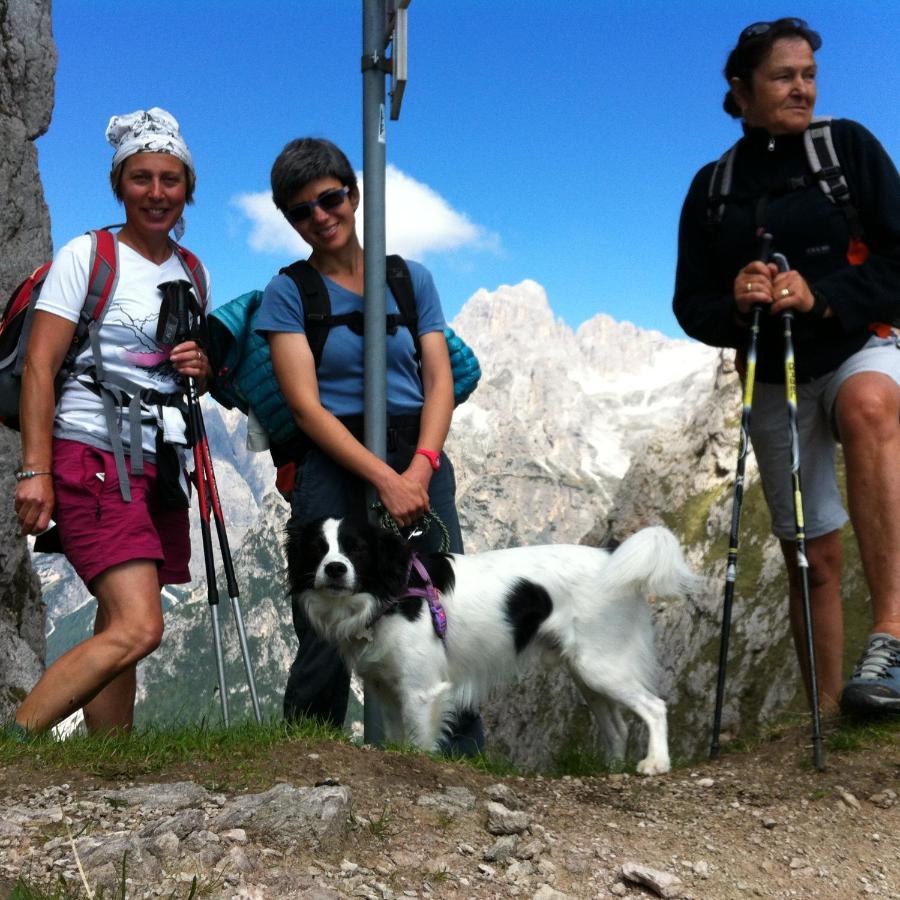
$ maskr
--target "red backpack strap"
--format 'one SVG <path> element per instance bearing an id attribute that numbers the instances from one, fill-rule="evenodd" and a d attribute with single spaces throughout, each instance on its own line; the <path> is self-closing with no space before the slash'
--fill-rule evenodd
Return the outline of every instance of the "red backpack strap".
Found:
<path id="1" fill-rule="evenodd" d="M 111 231 L 101 229 L 88 232 L 92 241 L 90 254 L 88 287 L 82 314 L 82 320 L 85 324 L 102 319 L 108 300 L 114 292 L 118 277 L 118 260 L 116 236 Z"/>
<path id="2" fill-rule="evenodd" d="M 194 288 L 202 307 L 206 308 L 208 296 L 208 284 L 205 270 L 198 257 L 186 248 L 176 243 L 175 249 L 184 268 Z"/>
<path id="3" fill-rule="evenodd" d="M 105 313 L 108 301 L 114 292 L 118 277 L 118 246 L 116 236 L 106 228 L 89 231 L 91 243 L 87 292 L 81 314 L 77 324 L 74 338 L 63 364 L 65 370 L 70 369 L 86 342 L 96 331 L 92 326 L 99 325 Z M 97 366 L 98 376 L 102 378 L 102 367 L 99 354 L 99 347 L 94 345 L 94 359 Z"/>

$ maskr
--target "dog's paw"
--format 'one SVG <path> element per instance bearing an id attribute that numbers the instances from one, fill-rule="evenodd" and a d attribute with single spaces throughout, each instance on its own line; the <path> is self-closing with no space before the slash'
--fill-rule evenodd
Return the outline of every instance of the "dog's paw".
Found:
<path id="1" fill-rule="evenodd" d="M 637 764 L 636 769 L 637 773 L 645 776 L 664 774 L 670 770 L 670 762 L 668 758 L 652 758 L 648 756 Z"/>

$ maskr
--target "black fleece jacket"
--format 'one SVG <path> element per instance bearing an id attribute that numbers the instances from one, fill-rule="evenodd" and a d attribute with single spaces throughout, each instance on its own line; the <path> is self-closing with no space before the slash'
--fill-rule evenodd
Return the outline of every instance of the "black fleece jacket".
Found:
<path id="1" fill-rule="evenodd" d="M 686 334 L 712 346 L 746 349 L 750 328 L 739 320 L 733 294 L 734 277 L 745 264 L 759 258 L 759 226 L 773 235 L 773 251 L 783 253 L 790 263 L 829 304 L 833 315 L 820 320 L 809 314 L 796 314 L 793 327 L 797 378 L 805 381 L 833 370 L 867 341 L 871 322 L 892 322 L 900 316 L 900 175 L 877 139 L 860 124 L 838 118 L 831 123 L 835 149 L 861 221 L 864 239 L 871 252 L 866 262 L 855 267 L 846 260 L 850 231 L 845 214 L 828 200 L 812 178 L 801 135 L 771 137 L 762 129 L 745 129 L 735 160 L 732 188 L 720 225 L 708 226 L 708 191 L 714 163 L 704 166 L 694 178 L 682 209 L 679 232 L 679 249 L 673 309 Z M 779 317 L 763 314 L 758 349 L 757 378 L 774 384 L 784 380 L 783 330 Z M 802 187 L 791 187 L 791 180 L 805 182 Z"/>

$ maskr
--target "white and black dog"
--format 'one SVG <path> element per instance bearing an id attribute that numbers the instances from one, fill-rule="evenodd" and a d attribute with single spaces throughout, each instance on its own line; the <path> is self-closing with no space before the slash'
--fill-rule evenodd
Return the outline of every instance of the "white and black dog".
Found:
<path id="1" fill-rule="evenodd" d="M 623 758 L 627 733 L 619 704 L 639 715 L 649 730 L 648 754 L 636 767 L 643 774 L 665 773 L 670 767 L 665 703 L 655 694 L 656 660 L 650 614 L 644 595 L 683 595 L 700 582 L 685 564 L 677 539 L 665 528 L 653 527 L 638 531 L 612 552 L 580 545 L 552 545 L 505 549 L 469 555 L 443 554 L 414 555 L 402 538 L 384 530 L 346 520 L 324 519 L 288 534 L 287 551 L 291 592 L 299 598 L 315 631 L 338 646 L 348 666 L 356 670 L 380 703 L 387 739 L 434 750 L 448 712 L 458 708 L 474 708 L 491 689 L 510 680 L 535 657 L 547 665 L 565 665 L 596 716 L 604 720 L 612 757 Z"/>

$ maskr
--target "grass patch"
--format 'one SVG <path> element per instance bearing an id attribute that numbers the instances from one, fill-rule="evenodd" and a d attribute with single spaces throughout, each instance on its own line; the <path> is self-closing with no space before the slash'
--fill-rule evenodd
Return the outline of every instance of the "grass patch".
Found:
<path id="1" fill-rule="evenodd" d="M 373 836 L 380 841 L 384 841 L 389 837 L 399 833 L 400 829 L 395 824 L 394 817 L 385 808 L 377 818 L 370 819 L 368 823 L 368 829 Z"/>
<path id="2" fill-rule="evenodd" d="M 842 717 L 831 726 L 827 721 L 822 724 L 825 753 L 846 753 L 870 751 L 900 745 L 900 717 L 864 720 Z M 808 710 L 782 717 L 779 721 L 762 727 L 758 734 L 738 738 L 721 745 L 722 755 L 752 754 L 766 744 L 781 740 L 799 729 L 811 732 L 811 716 Z"/>
<path id="3" fill-rule="evenodd" d="M 826 744 L 828 750 L 835 753 L 856 752 L 877 749 L 884 747 L 900 745 L 900 717 L 886 718 L 876 720 L 858 720 L 850 718 L 843 718 L 837 731 L 828 737 Z"/>
<path id="4" fill-rule="evenodd" d="M 467 766 L 485 774 L 489 774 L 501 778 L 515 777 L 523 774 L 523 770 L 516 766 L 507 758 L 497 753 L 481 754 L 469 757 L 458 755 L 448 757 L 435 755 L 435 758 L 445 762 L 449 761 Z"/>
<path id="5" fill-rule="evenodd" d="M 494 775 L 498 777 L 512 777 L 522 774 L 522 770 L 514 765 L 508 758 L 496 753 L 485 754 L 481 753 L 471 756 L 455 751 L 444 752 L 440 751 L 425 751 L 415 745 L 407 743 L 389 743 L 378 748 L 384 752 L 389 752 L 401 755 L 411 755 L 424 754 L 436 762 L 443 763 L 460 764 L 484 773 Z"/>
<path id="6" fill-rule="evenodd" d="M 731 755 L 752 754 L 767 744 L 777 742 L 784 739 L 799 728 L 808 728 L 810 723 L 810 716 L 808 712 L 802 714 L 786 714 L 777 721 L 764 724 L 760 726 L 755 730 L 723 743 L 720 748 L 723 755 Z"/>
<path id="7" fill-rule="evenodd" d="M 549 774 L 555 777 L 567 776 L 578 777 L 587 777 L 605 773 L 622 773 L 626 768 L 624 761 L 616 760 L 611 762 L 602 754 L 592 750 L 581 743 L 570 742 L 563 746 L 554 757 Z"/>
<path id="8" fill-rule="evenodd" d="M 245 722 L 228 729 L 207 724 L 181 726 L 169 729 L 153 726 L 126 734 L 98 736 L 74 735 L 64 740 L 57 740 L 47 733 L 22 743 L 0 730 L 0 764 L 29 763 L 40 768 L 78 769 L 103 777 L 152 773 L 174 766 L 197 762 L 216 763 L 226 759 L 233 768 L 253 764 L 260 754 L 282 743 L 299 740 L 349 742 L 349 738 L 339 731 L 305 719 L 292 724 L 279 719 L 259 724 Z"/>
<path id="9" fill-rule="evenodd" d="M 56 881 L 43 887 L 20 877 L 6 900 L 82 900 L 86 895 L 84 885 L 79 881 L 68 883 L 60 875 Z M 190 900 L 210 894 L 217 885 L 212 883 L 205 885 L 195 876 L 190 884 L 185 886 L 183 890 L 177 889 L 166 895 L 159 894 L 167 900 Z M 123 859 L 122 879 L 115 889 L 109 889 L 102 885 L 97 886 L 90 895 L 96 900 L 126 900 L 130 897 L 125 879 L 126 871 L 125 864 Z"/>
<path id="10" fill-rule="evenodd" d="M 45 888 L 39 887 L 20 877 L 17 881 L 9 895 L 8 900 L 75 900 L 84 896 L 81 884 L 69 885 L 61 878 L 55 883 Z"/>
<path id="11" fill-rule="evenodd" d="M 455 816 L 449 812 L 439 811 L 436 815 L 436 827 L 445 832 L 452 830 L 455 824 Z"/>
<path id="12" fill-rule="evenodd" d="M 37 771 L 78 771 L 106 779 L 124 775 L 130 778 L 186 767 L 195 770 L 194 780 L 211 791 L 232 791 L 254 784 L 272 783 L 271 752 L 296 742 L 352 744 L 348 734 L 304 719 L 295 723 L 273 720 L 262 724 L 242 723 L 226 730 L 223 726 L 188 725 L 166 730 L 157 726 L 136 730 L 129 735 L 89 736 L 77 735 L 61 741 L 44 734 L 22 744 L 0 728 L 0 766 L 29 766 Z M 549 777 L 587 777 L 634 770 L 634 765 L 608 760 L 582 740 L 573 739 L 560 748 L 549 767 L 539 773 L 519 767 L 497 752 L 470 757 L 424 754 L 440 764 L 460 765 L 501 779 L 540 774 Z M 864 751 L 900 745 L 900 717 L 861 721 L 843 718 L 832 728 L 824 728 L 826 752 L 833 753 Z M 751 754 L 767 743 L 781 740 L 795 730 L 810 728 L 809 712 L 803 709 L 721 745 L 722 755 Z M 368 826 L 376 838 L 395 824 L 386 811 Z M 381 751 L 402 754 L 419 752 L 408 746 L 394 746 Z M 692 759 L 672 760 L 682 765 L 691 765 Z M 26 884 L 17 896 L 27 899 Z"/>

